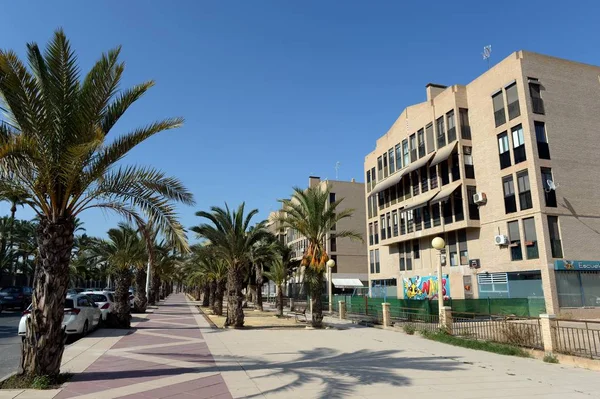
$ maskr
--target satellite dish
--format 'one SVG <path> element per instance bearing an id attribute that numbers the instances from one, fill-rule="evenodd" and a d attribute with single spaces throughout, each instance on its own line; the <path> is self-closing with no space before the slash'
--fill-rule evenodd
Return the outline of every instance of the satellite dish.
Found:
<path id="1" fill-rule="evenodd" d="M 550 179 L 547 179 L 546 183 L 548 188 L 545 189 L 545 192 L 549 193 L 551 191 L 556 191 L 556 189 L 560 186 L 554 182 Z"/>

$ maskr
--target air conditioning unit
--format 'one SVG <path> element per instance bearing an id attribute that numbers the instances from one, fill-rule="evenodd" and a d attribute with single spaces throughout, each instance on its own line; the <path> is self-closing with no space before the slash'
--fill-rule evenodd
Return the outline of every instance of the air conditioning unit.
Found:
<path id="1" fill-rule="evenodd" d="M 487 201 L 486 193 L 480 192 L 473 194 L 473 200 L 475 204 L 480 205 L 485 204 Z"/>
<path id="2" fill-rule="evenodd" d="M 508 237 L 504 235 L 496 235 L 495 238 L 495 244 L 499 246 L 504 246 L 508 245 L 509 241 L 508 242 Z"/>

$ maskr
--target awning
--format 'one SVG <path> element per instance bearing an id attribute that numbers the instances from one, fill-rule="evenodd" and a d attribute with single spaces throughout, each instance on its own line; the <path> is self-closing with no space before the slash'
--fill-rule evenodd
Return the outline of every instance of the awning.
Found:
<path id="1" fill-rule="evenodd" d="M 462 183 L 459 181 L 457 181 L 443 187 L 431 201 L 431 204 L 435 204 L 446 200 L 452 195 L 454 191 L 460 187 Z"/>
<path id="2" fill-rule="evenodd" d="M 402 178 L 403 175 L 405 174 L 406 168 L 404 169 L 399 171 L 393 174 L 387 178 L 377 183 L 371 192 L 371 194 L 374 194 L 382 191 L 393 186 L 398 183 L 399 183 Z"/>
<path id="3" fill-rule="evenodd" d="M 363 283 L 358 279 L 354 279 L 332 278 L 333 285 L 339 288 L 349 288 L 364 287 Z"/>
<path id="4" fill-rule="evenodd" d="M 404 205 L 404 207 L 403 211 L 406 211 L 425 206 L 429 201 L 439 193 L 439 191 L 434 191 L 432 192 L 428 192 L 426 193 L 413 198 L 413 201 Z"/>
<path id="5" fill-rule="evenodd" d="M 438 150 L 430 165 L 430 166 L 434 166 L 448 159 L 451 154 L 453 153 L 456 148 L 458 144 L 457 140 L 455 142 Z"/>
<path id="6" fill-rule="evenodd" d="M 426 165 L 429 161 L 435 154 L 435 152 L 433 152 L 421 158 L 410 164 L 409 165 L 409 166 L 405 168 L 405 174 L 413 172 Z"/>

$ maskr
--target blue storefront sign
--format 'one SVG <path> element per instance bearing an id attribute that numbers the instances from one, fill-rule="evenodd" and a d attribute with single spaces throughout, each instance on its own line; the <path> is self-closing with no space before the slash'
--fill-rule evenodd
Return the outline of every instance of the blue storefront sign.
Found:
<path id="1" fill-rule="evenodd" d="M 555 270 L 564 270 L 571 271 L 569 270 L 578 271 L 600 271 L 600 261 L 569 260 L 555 260 Z"/>

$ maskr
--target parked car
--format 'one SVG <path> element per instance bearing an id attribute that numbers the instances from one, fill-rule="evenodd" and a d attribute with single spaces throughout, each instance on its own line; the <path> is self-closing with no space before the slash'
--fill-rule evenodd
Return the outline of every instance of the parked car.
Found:
<path id="1" fill-rule="evenodd" d="M 31 302 L 32 296 L 32 290 L 30 287 L 18 286 L 13 286 L 9 287 L 5 287 L 0 290 L 0 312 L 5 309 L 12 308 L 18 308 L 22 310 L 26 309 Z"/>
<path id="2" fill-rule="evenodd" d="M 85 291 L 85 289 L 83 288 L 72 288 L 67 290 L 67 295 L 74 295 L 79 294 Z"/>
<path id="3" fill-rule="evenodd" d="M 101 321 L 106 322 L 108 318 L 108 314 L 113 312 L 114 306 L 114 297 L 112 292 L 106 291 L 93 291 L 89 292 L 82 293 L 91 298 L 94 303 L 98 306 L 101 312 Z"/>
<path id="4" fill-rule="evenodd" d="M 76 295 L 68 296 L 65 301 L 63 323 L 62 321 L 63 330 L 68 334 L 80 334 L 84 337 L 90 331 L 98 326 L 101 316 L 101 312 L 98 306 L 86 295 L 78 294 Z M 31 305 L 24 312 L 19 324 L 18 335 L 22 336 L 26 336 L 26 320 L 30 317 Z"/>

